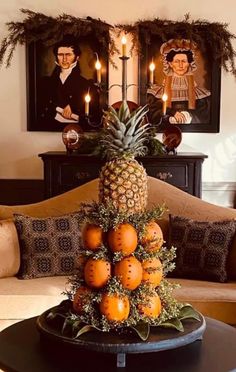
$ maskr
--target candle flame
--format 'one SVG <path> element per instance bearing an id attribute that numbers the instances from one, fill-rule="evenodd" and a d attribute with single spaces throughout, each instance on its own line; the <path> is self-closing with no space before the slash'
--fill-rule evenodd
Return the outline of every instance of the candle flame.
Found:
<path id="1" fill-rule="evenodd" d="M 162 97 L 162 99 L 165 103 L 167 101 L 168 97 L 166 93 L 164 93 Z"/>
<path id="2" fill-rule="evenodd" d="M 95 64 L 95 66 L 96 70 L 100 70 L 101 68 L 101 64 L 98 58 Z"/>
<path id="3" fill-rule="evenodd" d="M 85 102 L 89 103 L 91 100 L 91 98 L 88 92 L 87 95 L 85 97 Z"/>
<path id="4" fill-rule="evenodd" d="M 153 61 L 152 61 L 149 66 L 150 71 L 154 71 L 155 69 L 155 65 Z"/>
<path id="5" fill-rule="evenodd" d="M 124 46 L 127 42 L 127 40 L 125 36 L 123 36 L 121 40 L 121 41 Z"/>

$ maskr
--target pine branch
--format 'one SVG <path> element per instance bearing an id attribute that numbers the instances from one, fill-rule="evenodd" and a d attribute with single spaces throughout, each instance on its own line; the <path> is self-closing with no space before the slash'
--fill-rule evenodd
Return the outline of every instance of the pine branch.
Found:
<path id="1" fill-rule="evenodd" d="M 225 71 L 232 73 L 236 78 L 236 71 L 235 60 L 236 52 L 233 47 L 232 43 L 236 36 L 228 30 L 228 23 L 212 22 L 200 19 L 194 20 L 189 19 L 191 14 L 187 13 L 182 21 L 173 21 L 166 19 L 155 18 L 151 20 L 140 20 L 133 24 L 117 25 L 115 26 L 120 28 L 120 32 L 127 32 L 131 33 L 137 50 L 140 55 L 141 49 L 140 39 L 143 40 L 146 45 L 150 45 L 153 37 L 157 37 L 163 43 L 170 39 L 177 38 L 182 38 L 195 41 L 201 51 L 206 53 L 211 60 L 216 61 L 223 67 Z M 139 40 L 134 36 L 139 34 Z"/>
<path id="2" fill-rule="evenodd" d="M 10 65 L 14 51 L 17 45 L 28 44 L 32 42 L 40 41 L 48 46 L 52 45 L 62 39 L 64 35 L 71 34 L 77 38 L 81 38 L 90 36 L 97 39 L 102 50 L 105 54 L 109 45 L 109 57 L 113 66 L 114 64 L 111 57 L 118 51 L 109 31 L 114 28 L 111 25 L 99 19 L 95 19 L 90 17 L 85 18 L 81 18 L 65 14 L 60 15 L 56 17 L 47 16 L 41 13 L 37 13 L 27 9 L 21 9 L 21 12 L 26 15 L 25 19 L 21 22 L 8 22 L 6 25 L 8 29 L 8 36 L 2 40 L 0 48 L 0 65 L 3 64 L 4 57 L 6 57 L 6 68 Z"/>

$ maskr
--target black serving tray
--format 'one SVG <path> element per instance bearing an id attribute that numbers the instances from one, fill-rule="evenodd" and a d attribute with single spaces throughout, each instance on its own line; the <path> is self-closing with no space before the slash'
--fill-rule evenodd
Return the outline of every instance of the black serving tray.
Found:
<path id="1" fill-rule="evenodd" d="M 205 318 L 199 313 L 200 321 L 189 319 L 184 321 L 184 331 L 180 332 L 174 329 L 170 329 L 158 327 L 151 327 L 150 335 L 146 341 L 142 341 L 134 334 L 119 334 L 116 332 L 104 332 L 94 331 L 86 333 L 75 339 L 61 334 L 60 330 L 54 328 L 52 324 L 47 321 L 47 315 L 56 308 L 52 308 L 40 315 L 37 319 L 37 327 L 40 333 L 42 342 L 48 345 L 52 345 L 68 349 L 69 348 L 72 352 L 80 349 L 106 353 L 112 353 L 117 355 L 117 367 L 125 367 L 126 354 L 131 353 L 138 353 L 157 352 L 177 348 L 191 343 L 197 340 L 201 340 L 206 327 Z"/>

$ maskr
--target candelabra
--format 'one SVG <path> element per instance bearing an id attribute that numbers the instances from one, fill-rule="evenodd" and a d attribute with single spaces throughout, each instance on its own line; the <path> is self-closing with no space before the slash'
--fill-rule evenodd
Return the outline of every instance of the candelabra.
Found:
<path id="1" fill-rule="evenodd" d="M 127 84 L 127 62 L 129 59 L 129 57 L 124 55 L 118 58 L 120 58 L 122 62 L 122 84 L 112 84 L 109 88 L 109 90 L 114 87 L 117 86 L 121 88 L 122 90 L 122 101 L 127 101 L 127 91 L 130 86 L 135 86 L 135 84 Z"/>
<path id="2" fill-rule="evenodd" d="M 97 81 L 94 85 L 96 86 L 100 93 L 105 91 L 105 89 L 108 93 L 113 87 L 120 87 L 122 92 L 122 101 L 127 101 L 127 94 L 128 88 L 132 86 L 136 86 L 136 84 L 127 84 L 127 63 L 130 58 L 126 54 L 126 46 L 123 39 L 122 43 L 123 55 L 119 58 L 122 62 L 122 80 L 121 84 L 113 84 L 107 88 L 102 84 L 101 79 L 101 65 L 97 55 L 97 60 L 95 66 L 95 67 L 97 71 Z M 85 126 L 86 126 L 92 129 L 96 129 L 101 126 L 101 123 L 95 122 L 97 121 L 92 121 L 92 118 L 90 114 L 89 116 L 89 106 L 90 98 L 89 93 L 85 98 L 85 117 L 84 115 L 85 122 Z M 115 103 L 114 105 L 115 105 L 119 103 Z"/>

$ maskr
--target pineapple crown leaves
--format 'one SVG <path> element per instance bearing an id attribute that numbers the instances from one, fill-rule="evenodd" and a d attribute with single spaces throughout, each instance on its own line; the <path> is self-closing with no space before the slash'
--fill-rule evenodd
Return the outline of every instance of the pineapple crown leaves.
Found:
<path id="1" fill-rule="evenodd" d="M 124 100 L 121 105 L 118 112 L 118 116 L 121 122 L 125 122 L 130 116 L 130 112 L 129 107 L 127 103 L 128 102 Z M 115 112 L 117 111 L 113 108 L 112 107 L 113 112 Z"/>
<path id="2" fill-rule="evenodd" d="M 147 139 L 147 134 L 150 129 L 149 123 L 143 124 L 144 118 L 148 111 L 148 106 L 140 107 L 132 112 L 130 112 L 127 102 L 124 100 L 118 112 L 111 106 L 107 114 L 106 120 L 107 122 L 107 127 L 105 130 L 105 136 L 101 140 L 101 144 L 108 158 L 113 158 L 114 156 L 125 155 L 130 156 L 141 155 L 145 155 L 147 151 L 147 147 L 145 146 L 145 142 Z"/>

